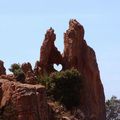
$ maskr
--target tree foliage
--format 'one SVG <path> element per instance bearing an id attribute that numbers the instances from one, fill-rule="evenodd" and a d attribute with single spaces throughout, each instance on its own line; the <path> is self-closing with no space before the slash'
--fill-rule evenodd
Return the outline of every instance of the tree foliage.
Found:
<path id="1" fill-rule="evenodd" d="M 17 81 L 24 82 L 25 80 L 25 75 L 21 68 L 20 64 L 17 64 L 15 63 L 10 66 L 12 67 L 8 69 L 14 74 L 14 75 Z"/>
<path id="2" fill-rule="evenodd" d="M 58 72 L 53 73 L 49 76 L 42 77 L 40 80 L 40 84 L 41 83 L 46 86 L 47 91 L 47 95 L 55 100 L 60 102 L 62 104 L 68 109 L 72 109 L 70 108 L 75 107 L 79 105 L 80 103 L 80 96 L 81 90 L 83 79 L 82 75 L 76 70 L 74 69 L 70 69 L 72 70 L 69 70 Z"/>
<path id="3" fill-rule="evenodd" d="M 106 120 L 120 120 L 120 102 L 119 98 L 118 100 L 116 96 L 112 96 L 111 99 L 106 101 Z"/>

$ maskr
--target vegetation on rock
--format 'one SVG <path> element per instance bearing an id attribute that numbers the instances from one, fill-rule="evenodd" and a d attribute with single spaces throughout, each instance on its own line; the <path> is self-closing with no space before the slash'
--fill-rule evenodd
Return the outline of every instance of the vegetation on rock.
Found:
<path id="1" fill-rule="evenodd" d="M 116 98 L 118 97 L 112 96 L 111 99 L 106 101 L 106 120 L 120 120 L 120 100 L 118 99 Z"/>
<path id="2" fill-rule="evenodd" d="M 52 98 L 54 100 L 59 102 L 64 105 L 67 109 L 70 109 L 74 107 L 79 106 L 80 102 L 80 96 L 82 84 L 83 77 L 82 76 L 77 70 L 73 69 L 72 69 L 70 70 L 69 70 L 58 72 L 53 73 L 49 76 L 40 77 L 39 80 L 40 83 L 44 85 L 45 85 L 46 89 L 47 89 L 47 93 L 48 97 Z"/>
<path id="3" fill-rule="evenodd" d="M 21 68 L 20 64 L 17 64 L 15 63 L 10 66 L 12 67 L 8 69 L 13 73 L 16 78 L 17 81 L 24 82 L 25 80 L 25 75 Z"/>

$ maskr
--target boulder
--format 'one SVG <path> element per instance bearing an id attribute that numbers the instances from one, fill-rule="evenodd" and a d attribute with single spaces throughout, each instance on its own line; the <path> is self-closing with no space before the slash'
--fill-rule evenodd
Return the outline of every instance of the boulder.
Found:
<path id="1" fill-rule="evenodd" d="M 1 112 L 0 117 L 1 117 L 6 120 L 49 120 L 48 117 L 48 111 L 47 105 L 46 94 L 45 87 L 40 85 L 36 85 L 24 84 L 17 82 L 15 82 L 3 79 L 0 79 L 0 114 Z"/>

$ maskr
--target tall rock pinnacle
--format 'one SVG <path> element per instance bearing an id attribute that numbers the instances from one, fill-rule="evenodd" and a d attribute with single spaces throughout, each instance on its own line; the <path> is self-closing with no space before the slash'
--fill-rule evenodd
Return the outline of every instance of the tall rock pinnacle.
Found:
<path id="1" fill-rule="evenodd" d="M 87 45 L 86 41 L 84 39 L 84 29 L 82 25 L 74 19 L 73 19 L 69 21 L 69 26 L 68 30 L 64 34 L 64 50 L 62 56 L 61 54 L 55 46 L 54 43 L 56 36 L 53 29 L 51 28 L 46 32 L 44 41 L 43 42 L 40 53 L 40 62 L 39 60 L 36 64 L 35 71 L 36 69 L 37 73 L 44 74 L 44 72 L 49 74 L 55 70 L 53 66 L 53 64 L 61 64 L 63 68 L 62 70 L 64 70 L 74 68 L 78 70 L 84 77 L 85 78 L 83 82 L 82 95 L 79 97 L 81 98 L 80 103 L 80 109 L 84 112 L 87 117 L 87 120 L 104 120 L 106 119 L 105 104 L 105 99 L 103 86 L 101 82 L 99 70 L 97 62 L 95 53 L 93 49 Z"/>
<path id="2" fill-rule="evenodd" d="M 81 108 L 86 114 L 89 118 L 97 120 L 105 120 L 105 100 L 103 86 L 101 82 L 100 77 L 98 66 L 96 59 L 95 53 L 93 49 L 87 45 L 86 41 L 84 39 L 84 29 L 82 25 L 80 24 L 75 20 L 70 20 L 68 29 L 64 35 L 64 50 L 63 57 L 64 65 L 64 69 L 69 69 L 73 67 L 77 69 L 78 71 L 82 73 L 85 78 L 84 83 L 83 82 L 84 86 L 83 93 L 81 97 Z"/>
<path id="3" fill-rule="evenodd" d="M 41 68 L 41 71 L 42 73 L 45 72 L 49 73 L 54 71 L 55 69 L 53 67 L 54 62 L 56 64 L 57 64 L 61 63 L 62 59 L 62 56 L 58 50 L 55 46 L 54 44 L 56 37 L 56 36 L 53 29 L 51 28 L 49 29 L 48 29 L 45 35 L 45 38 L 42 45 L 40 53 L 40 64 L 39 64 Z"/>

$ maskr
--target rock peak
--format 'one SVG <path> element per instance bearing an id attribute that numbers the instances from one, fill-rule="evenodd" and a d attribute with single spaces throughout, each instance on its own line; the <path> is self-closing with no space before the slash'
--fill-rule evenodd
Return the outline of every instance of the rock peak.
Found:
<path id="1" fill-rule="evenodd" d="M 54 32 L 54 30 L 51 26 L 46 32 L 45 37 L 46 42 L 48 40 L 54 42 L 56 38 L 56 36 Z"/>
<path id="2" fill-rule="evenodd" d="M 70 19 L 69 24 L 69 26 L 75 25 L 79 25 L 77 26 L 82 25 L 75 19 Z"/>
<path id="3" fill-rule="evenodd" d="M 54 29 L 51 27 L 47 30 L 46 34 L 49 33 L 53 34 L 54 33 Z"/>
<path id="4" fill-rule="evenodd" d="M 69 29 L 67 30 L 71 31 L 75 31 L 79 33 L 76 34 L 81 34 L 83 38 L 84 36 L 84 29 L 82 25 L 75 19 L 71 19 L 69 22 Z"/>

